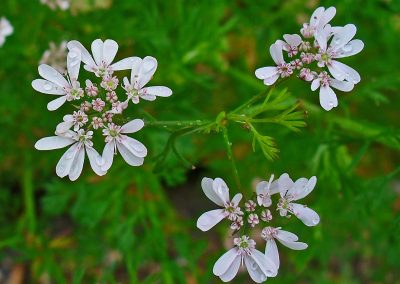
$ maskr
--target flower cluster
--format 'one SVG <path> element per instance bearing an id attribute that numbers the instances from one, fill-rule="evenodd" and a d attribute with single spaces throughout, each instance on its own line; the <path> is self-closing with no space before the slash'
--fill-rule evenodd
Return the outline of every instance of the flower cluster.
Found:
<path id="1" fill-rule="evenodd" d="M 305 23 L 300 31 L 301 36 L 298 34 L 285 34 L 282 40 L 278 40 L 270 46 L 270 55 L 277 66 L 259 68 L 255 72 L 256 77 L 263 80 L 265 85 L 272 85 L 280 78 L 285 78 L 294 75 L 307 82 L 311 82 L 311 90 L 316 91 L 319 87 L 319 96 L 320 104 L 324 109 L 328 111 L 337 106 L 338 102 L 336 95 L 332 88 L 349 93 L 354 87 L 354 85 L 360 82 L 360 76 L 356 70 L 338 61 L 339 59 L 357 54 L 363 49 L 364 43 L 358 39 L 353 39 L 356 33 L 356 27 L 352 24 L 348 24 L 342 27 L 332 27 L 329 23 L 337 12 L 333 6 L 327 9 L 320 7 L 313 12 L 309 23 Z M 284 50 L 287 56 L 286 61 L 283 55 Z"/>
<path id="2" fill-rule="evenodd" d="M 6 37 L 12 34 L 14 30 L 12 26 L 8 20 L 4 17 L 3 16 L 0 20 L 0 48 L 5 42 Z"/>
<path id="3" fill-rule="evenodd" d="M 268 181 L 262 181 L 257 184 L 253 199 L 247 200 L 244 204 L 244 211 L 239 205 L 243 195 L 238 193 L 231 200 L 229 196 L 229 189 L 225 182 L 219 178 L 214 179 L 203 178 L 201 185 L 206 196 L 221 208 L 206 212 L 200 216 L 197 222 L 197 227 L 203 231 L 207 231 L 224 219 L 228 219 L 231 223 L 230 227 L 235 235 L 241 235 L 233 240 L 234 247 L 219 258 L 213 269 L 213 273 L 225 282 L 231 281 L 236 275 L 240 267 L 244 263 L 251 278 L 257 283 L 261 283 L 269 277 L 273 277 L 277 275 L 280 264 L 278 249 L 275 240 L 287 247 L 294 250 L 305 250 L 309 245 L 298 241 L 298 237 L 294 234 L 284 230 L 277 226 L 275 222 L 278 216 L 285 217 L 295 216 L 307 226 L 316 226 L 320 220 L 319 215 L 313 210 L 304 205 L 294 202 L 305 197 L 314 189 L 317 180 L 315 176 L 309 179 L 301 178 L 294 182 L 286 173 L 280 176 L 278 180 L 273 181 L 273 175 Z M 255 241 L 251 237 L 250 231 L 257 226 L 261 226 L 262 230 L 258 237 L 264 239 L 266 243 L 264 254 L 257 250 Z M 273 214 L 272 208 L 273 202 L 272 198 L 275 194 L 279 195 L 276 210 L 280 215 Z"/>
<path id="4" fill-rule="evenodd" d="M 62 10 L 66 10 L 70 8 L 70 4 L 71 0 L 40 0 L 41 3 L 47 6 L 51 9 L 54 10 L 58 9 L 58 8 Z"/>
<path id="5" fill-rule="evenodd" d="M 67 59 L 67 72 L 65 76 L 49 65 L 41 64 L 38 69 L 40 76 L 44 79 L 37 79 L 32 82 L 32 87 L 39 92 L 58 97 L 47 104 L 48 110 L 52 111 L 56 110 L 69 101 L 75 109 L 72 113 L 64 116 L 63 121 L 57 125 L 55 133 L 57 135 L 40 139 L 34 146 L 39 150 L 49 150 L 61 148 L 72 145 L 61 158 L 57 165 L 56 170 L 57 175 L 61 177 L 69 176 L 70 180 L 76 180 L 81 173 L 86 152 L 91 166 L 94 172 L 99 175 L 104 175 L 111 166 L 117 150 L 130 166 L 139 166 L 143 164 L 144 158 L 147 154 L 147 149 L 143 144 L 127 135 L 138 131 L 145 125 L 141 119 L 136 119 L 126 122 L 122 113 L 127 109 L 131 100 L 135 105 L 142 99 L 152 101 L 158 96 L 167 97 L 173 93 L 169 88 L 162 86 L 145 87 L 151 79 L 157 69 L 157 60 L 149 56 L 144 58 L 134 57 L 125 58 L 113 64 L 113 62 L 118 50 L 118 44 L 112 40 L 103 41 L 97 38 L 91 45 L 92 55 L 79 41 L 70 41 L 67 45 L 68 50 Z M 100 83 L 94 83 L 87 78 L 83 86 L 78 80 L 82 62 L 85 70 L 94 73 L 93 77 L 98 79 Z M 102 135 L 106 143 L 101 156 L 93 147 L 93 138 L 96 132 Z M 124 85 L 121 85 L 124 95 L 117 94 L 121 80 L 114 73 L 121 70 L 131 70 L 130 79 L 123 78 Z"/>

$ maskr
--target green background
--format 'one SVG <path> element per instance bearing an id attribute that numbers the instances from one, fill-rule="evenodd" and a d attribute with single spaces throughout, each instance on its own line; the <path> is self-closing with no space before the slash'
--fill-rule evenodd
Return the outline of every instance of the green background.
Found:
<path id="1" fill-rule="evenodd" d="M 0 0 L 0 13 L 14 25 L 14 31 L 0 50 L 0 282 L 19 276 L 27 283 L 220 283 L 212 273 L 212 265 L 226 249 L 226 221 L 205 234 L 195 227 L 196 217 L 215 206 L 202 193 L 200 183 L 202 176 L 225 178 L 232 192 L 237 192 L 221 134 L 196 134 L 178 140 L 177 149 L 198 168 L 192 171 L 171 153 L 155 174 L 156 156 L 162 152 L 170 133 L 159 128 L 145 128 L 136 137 L 150 149 L 144 167 L 130 168 L 119 156 L 105 178 L 97 177 L 86 165 L 82 176 L 74 183 L 55 176 L 55 165 L 65 150 L 39 152 L 32 147 L 39 138 L 52 135 L 56 125 L 70 110 L 66 105 L 56 112 L 47 111 L 48 96 L 35 92 L 30 82 L 37 77 L 38 62 L 51 41 L 58 43 L 64 40 L 78 39 L 88 48 L 95 38 L 116 40 L 121 45 L 117 58 L 152 55 L 158 59 L 159 66 L 151 85 L 167 85 L 175 92 L 171 98 L 141 103 L 127 111 L 133 117 L 143 117 L 143 109 L 160 120 L 181 120 L 214 119 L 220 111 L 229 111 L 266 88 L 253 74 L 256 68 L 272 64 L 267 47 L 285 33 L 296 33 L 318 5 L 334 6 L 338 9 L 332 25 L 356 24 L 358 30 L 357 37 L 366 43 L 361 54 L 341 60 L 359 71 L 362 80 L 351 93 L 338 93 L 339 107 L 327 113 L 319 106 L 317 92 L 311 92 L 309 84 L 293 78 L 278 87 L 288 88 L 294 100 L 299 100 L 301 110 L 307 112 L 306 126 L 298 134 L 278 125 L 261 125 L 262 131 L 275 138 L 280 149 L 279 158 L 273 162 L 266 159 L 258 148 L 255 154 L 251 146 L 251 135 L 236 125 L 228 125 L 242 183 L 249 194 L 255 178 L 268 179 L 270 174 L 290 173 L 293 178 L 318 176 L 317 188 L 304 201 L 321 215 L 321 224 L 310 229 L 294 219 L 284 228 L 299 235 L 310 247 L 304 251 L 292 251 L 280 245 L 281 265 L 278 277 L 269 279 L 269 283 L 400 283 L 400 219 L 399 140 L 400 32 L 400 1 L 384 0 L 302 1 L 298 0 L 184 1 L 75 1 L 70 11 L 53 11 L 36 0 Z M 233 283 L 249 283 L 249 276 L 243 272 Z"/>

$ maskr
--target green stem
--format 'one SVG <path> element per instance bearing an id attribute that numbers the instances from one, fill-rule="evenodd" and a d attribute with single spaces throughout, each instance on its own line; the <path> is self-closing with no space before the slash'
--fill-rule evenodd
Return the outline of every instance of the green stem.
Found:
<path id="1" fill-rule="evenodd" d="M 228 131 L 226 127 L 224 127 L 223 130 L 223 135 L 227 150 L 228 158 L 230 160 L 232 169 L 234 176 L 235 181 L 238 189 L 240 191 L 242 187 L 240 182 L 240 178 L 238 172 L 234 158 L 232 150 L 232 143 L 231 143 L 228 135 Z"/>
<path id="2" fill-rule="evenodd" d="M 206 124 L 212 123 L 212 121 L 208 120 L 189 120 L 187 121 L 145 121 L 145 125 L 148 126 L 162 126 L 166 127 L 171 126 L 177 126 L 182 127 L 182 126 L 186 127 L 189 126 L 193 127 L 198 126 L 203 126 Z"/>
<path id="3" fill-rule="evenodd" d="M 34 197 L 32 177 L 32 172 L 29 161 L 28 163 L 27 161 L 26 164 L 23 175 L 23 192 L 24 196 L 25 214 L 25 218 L 27 225 L 28 231 L 30 232 L 34 232 L 36 228 L 35 207 L 34 201 Z"/>

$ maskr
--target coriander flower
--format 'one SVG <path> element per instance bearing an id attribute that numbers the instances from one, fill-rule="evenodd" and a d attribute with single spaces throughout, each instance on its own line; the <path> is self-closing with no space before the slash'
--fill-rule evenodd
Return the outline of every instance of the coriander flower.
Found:
<path id="1" fill-rule="evenodd" d="M 67 61 L 68 79 L 64 78 L 57 70 L 50 66 L 42 63 L 38 68 L 39 74 L 44 79 L 37 79 L 32 82 L 32 87 L 37 91 L 45 94 L 49 94 L 59 96 L 59 98 L 51 101 L 47 106 L 48 110 L 53 111 L 59 108 L 67 101 L 78 100 L 84 96 L 84 92 L 80 86 L 79 82 L 77 81 L 80 69 L 81 55 L 80 51 L 77 49 L 71 49 L 67 56 Z"/>
<path id="2" fill-rule="evenodd" d="M 87 153 L 91 167 L 96 174 L 100 176 L 104 175 L 107 172 L 101 169 L 102 160 L 100 155 L 93 147 L 92 139 L 93 131 L 89 131 L 85 132 L 82 128 L 77 132 L 70 130 L 63 133 L 56 133 L 57 136 L 46 137 L 41 139 L 36 142 L 35 147 L 38 150 L 50 150 L 63 148 L 67 146 L 72 145 L 64 154 L 59 161 L 56 167 L 56 172 L 58 176 L 62 178 L 68 175 L 70 180 L 73 181 L 79 177 L 82 171 L 84 163 L 85 152 Z"/>
<path id="3" fill-rule="evenodd" d="M 118 49 L 118 44 L 113 40 L 108 39 L 104 41 L 97 39 L 92 42 L 91 49 L 93 58 L 88 51 L 79 41 L 73 40 L 68 42 L 67 46 L 69 50 L 76 49 L 80 50 L 82 56 L 82 60 L 85 64 L 84 69 L 90 72 L 94 72 L 97 77 L 106 77 L 112 74 L 114 71 L 127 70 L 132 68 L 132 65 L 136 57 L 131 57 L 123 59 L 113 64 L 112 63 L 117 53 Z"/>
<path id="4" fill-rule="evenodd" d="M 298 237 L 294 234 L 290 232 L 282 230 L 280 227 L 276 228 L 270 227 L 265 227 L 262 231 L 261 236 L 266 242 L 265 255 L 272 261 L 279 270 L 280 262 L 278 250 L 275 239 L 279 241 L 283 245 L 291 249 L 296 250 L 305 250 L 308 246 L 307 244 L 302 242 L 298 242 Z"/>
<path id="5" fill-rule="evenodd" d="M 172 92 L 170 88 L 163 86 L 158 86 L 144 87 L 152 78 L 157 68 L 157 60 L 153 57 L 147 56 L 143 59 L 136 57 L 134 58 L 131 73 L 130 82 L 126 76 L 123 80 L 124 84 L 124 88 L 128 97 L 135 104 L 139 103 L 139 98 L 141 98 L 150 101 L 154 101 L 157 96 L 162 97 L 168 97 L 172 95 Z"/>
<path id="6" fill-rule="evenodd" d="M 336 9 L 334 7 L 330 7 L 325 10 L 325 8 L 323 7 L 318 7 L 313 13 L 310 19 L 310 23 L 305 23 L 303 24 L 303 28 L 301 30 L 301 34 L 306 38 L 312 38 L 317 30 L 320 28 L 323 28 L 332 20 L 336 13 Z"/>
<path id="7" fill-rule="evenodd" d="M 59 123 L 56 128 L 56 132 L 59 133 L 63 133 L 70 129 L 73 125 L 74 127 L 74 131 L 77 131 L 88 122 L 88 116 L 81 110 L 77 110 L 79 111 L 74 111 L 72 115 L 65 115 L 63 118 L 63 122 Z"/>
<path id="8" fill-rule="evenodd" d="M 224 181 L 220 178 L 213 179 L 209 178 L 203 178 L 201 184 L 203 191 L 208 198 L 216 204 L 223 208 L 210 211 L 204 213 L 198 218 L 197 223 L 198 228 L 203 231 L 207 231 L 213 227 L 223 219 L 226 218 L 234 222 L 243 215 L 243 213 L 238 205 L 243 195 L 239 193 L 234 196 L 232 200 L 230 200 L 229 193 L 229 189 Z"/>
<path id="9" fill-rule="evenodd" d="M 117 152 L 117 148 L 123 158 L 129 165 L 134 166 L 139 166 L 143 164 L 144 158 L 147 154 L 147 149 L 142 143 L 137 140 L 123 134 L 135 133 L 144 127 L 144 122 L 140 119 L 135 119 L 121 126 L 119 126 L 113 123 L 109 123 L 107 127 L 104 127 L 103 131 L 103 135 L 106 136 L 105 140 L 106 144 L 104 148 L 102 157 L 103 159 L 102 170 L 106 171 L 112 166 L 114 156 Z"/>
<path id="10" fill-rule="evenodd" d="M 294 215 L 299 219 L 307 226 L 314 226 L 318 224 L 320 220 L 319 215 L 313 210 L 303 205 L 299 204 L 293 202 L 305 197 L 313 190 L 318 179 L 314 176 L 309 179 L 303 178 L 298 179 L 296 182 L 293 182 L 287 174 L 283 174 L 279 179 L 279 186 L 281 198 L 279 199 L 278 209 L 281 216 L 287 216 L 289 212 Z"/>
<path id="11" fill-rule="evenodd" d="M 273 85 L 279 78 L 279 77 L 283 78 L 291 76 L 293 73 L 293 69 L 290 63 L 286 63 L 284 60 L 282 50 L 283 48 L 281 44 L 275 43 L 270 46 L 270 53 L 272 58 L 277 66 L 271 67 L 263 67 L 256 70 L 255 74 L 258 79 L 262 79 L 265 85 Z"/>
<path id="12" fill-rule="evenodd" d="M 263 181 L 257 184 L 256 189 L 257 197 L 257 201 L 260 206 L 268 207 L 272 204 L 271 195 L 279 192 L 278 180 L 272 182 L 274 175 L 271 175 L 269 182 Z"/>
<path id="13" fill-rule="evenodd" d="M 3 16 L 0 20 L 0 48 L 5 42 L 6 37 L 12 34 L 14 30 L 13 27 L 8 20 L 4 17 Z"/>
<path id="14" fill-rule="evenodd" d="M 267 277 L 275 277 L 277 274 L 277 266 L 265 254 L 255 249 L 256 242 L 247 236 L 241 236 L 243 237 L 233 239 L 235 247 L 231 249 L 220 257 L 215 264 L 213 268 L 213 273 L 217 276 L 224 282 L 229 282 L 235 277 L 239 270 L 240 266 L 244 264 L 252 280 L 257 283 L 261 283 L 267 280 Z"/>
<path id="15" fill-rule="evenodd" d="M 291 57 L 292 57 L 298 54 L 298 49 L 299 45 L 303 42 L 301 37 L 299 35 L 295 34 L 284 34 L 283 37 L 285 41 L 279 40 L 276 41 L 276 44 L 279 44 L 283 47 L 281 48 L 287 52 L 288 52 L 288 56 Z"/>

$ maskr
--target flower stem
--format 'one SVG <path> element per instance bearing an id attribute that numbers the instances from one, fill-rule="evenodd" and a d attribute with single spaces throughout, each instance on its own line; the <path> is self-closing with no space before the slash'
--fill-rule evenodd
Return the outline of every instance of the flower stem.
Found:
<path id="1" fill-rule="evenodd" d="M 229 161 L 230 159 L 232 169 L 234 176 L 234 177 L 238 190 L 241 191 L 242 185 L 241 187 L 240 179 L 236 165 L 233 154 L 232 149 L 232 141 L 231 143 L 228 135 L 228 131 L 226 127 L 224 127 L 223 130 L 223 135 L 226 146 L 228 157 Z"/>

